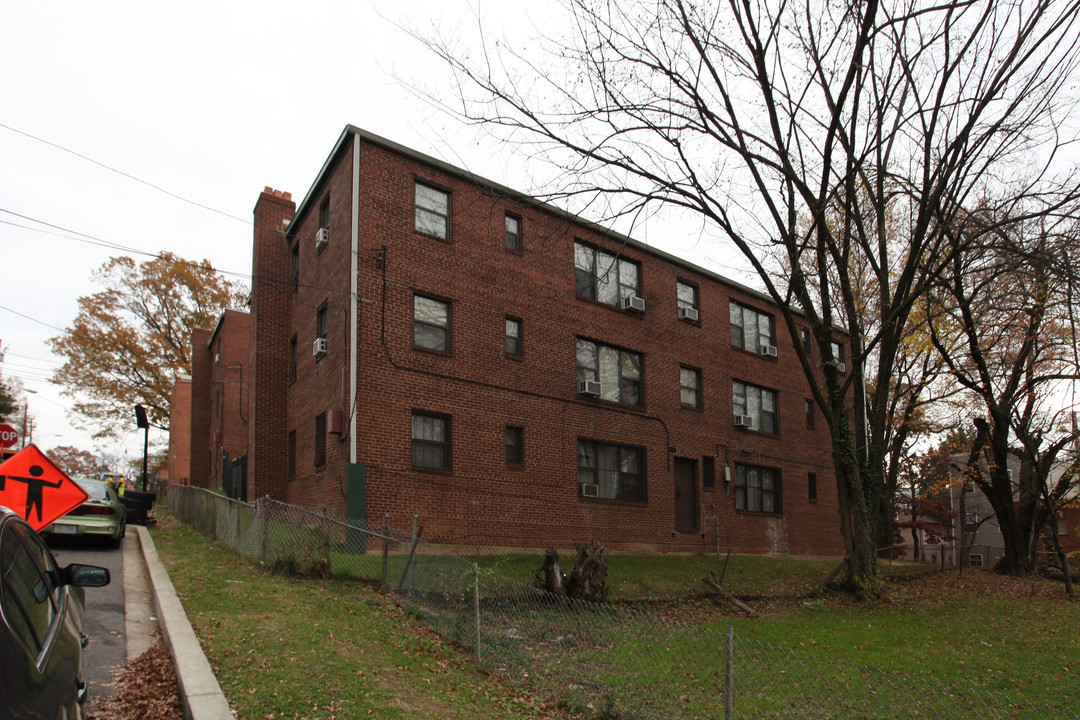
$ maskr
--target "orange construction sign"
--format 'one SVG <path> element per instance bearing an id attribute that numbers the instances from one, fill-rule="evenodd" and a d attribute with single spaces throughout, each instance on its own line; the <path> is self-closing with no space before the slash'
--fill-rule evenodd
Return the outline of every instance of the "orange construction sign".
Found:
<path id="1" fill-rule="evenodd" d="M 40 530 L 86 501 L 89 497 L 85 490 L 68 477 L 47 458 L 35 445 L 31 444 L 14 456 L 0 464 L 0 504 L 22 515 L 35 531 Z"/>

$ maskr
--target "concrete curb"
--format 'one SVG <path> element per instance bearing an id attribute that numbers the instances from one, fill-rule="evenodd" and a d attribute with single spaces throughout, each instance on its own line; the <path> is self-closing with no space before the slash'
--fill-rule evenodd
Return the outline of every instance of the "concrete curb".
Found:
<path id="1" fill-rule="evenodd" d="M 145 527 L 135 526 L 144 562 L 162 636 L 173 660 L 185 720 L 234 720 L 234 716 L 188 619 L 185 611 L 165 568 L 159 560 L 153 540 Z"/>

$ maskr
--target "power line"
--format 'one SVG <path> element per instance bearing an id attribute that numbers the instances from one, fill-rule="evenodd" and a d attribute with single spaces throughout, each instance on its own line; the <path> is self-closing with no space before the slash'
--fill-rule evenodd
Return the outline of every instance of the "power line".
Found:
<path id="1" fill-rule="evenodd" d="M 4 310 L 54 330 L 61 332 L 65 332 L 63 328 L 56 327 L 56 326 L 12 309 L 5 306 L 0 305 L 0 310 Z"/>
<path id="2" fill-rule="evenodd" d="M 204 204 L 194 201 L 136 176 L 103 163 L 95 159 L 60 145 L 2 123 L 0 123 L 0 127 L 33 140 L 70 154 L 107 170 L 137 182 L 176 199 L 200 208 L 249 225 L 252 221 L 238 217 Z"/>

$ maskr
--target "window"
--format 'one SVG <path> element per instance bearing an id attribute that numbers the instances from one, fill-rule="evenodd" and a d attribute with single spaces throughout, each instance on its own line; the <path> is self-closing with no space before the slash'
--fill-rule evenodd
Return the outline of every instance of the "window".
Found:
<path id="1" fill-rule="evenodd" d="M 507 355 L 517 357 L 523 355 L 522 342 L 522 321 L 519 319 L 508 317 L 505 320 L 505 351 Z"/>
<path id="2" fill-rule="evenodd" d="M 964 522 L 964 530 L 967 532 L 973 532 L 977 530 L 979 522 L 978 514 L 969 512 L 965 513 Z"/>
<path id="3" fill-rule="evenodd" d="M 817 476 L 815 472 L 808 472 L 808 501 L 811 503 L 817 503 Z"/>
<path id="4" fill-rule="evenodd" d="M 807 427 L 812 428 L 815 426 L 815 420 L 814 401 L 808 398 L 805 402 L 805 415 Z"/>
<path id="5" fill-rule="evenodd" d="M 733 381 L 733 407 L 736 418 L 748 416 L 751 420 L 750 428 L 766 433 L 778 434 L 777 392 L 738 381 Z"/>
<path id="6" fill-rule="evenodd" d="M 296 474 L 296 431 L 292 430 L 288 432 L 287 441 L 287 477 L 291 478 L 295 478 Z"/>
<path id="7" fill-rule="evenodd" d="M 601 397 L 606 400 L 628 405 L 639 406 L 643 404 L 642 391 L 642 358 L 639 354 L 579 338 L 577 342 L 577 381 L 593 380 L 601 383 Z"/>
<path id="8" fill-rule="evenodd" d="M 579 439 L 578 454 L 579 487 L 582 496 L 636 502 L 647 501 L 645 476 L 644 452 L 641 448 L 615 445 Z"/>
<path id="9" fill-rule="evenodd" d="M 3 580 L 0 589 L 5 618 L 16 636 L 30 654 L 35 657 L 46 647 L 50 627 L 55 623 L 58 610 L 55 593 L 57 569 L 50 560 L 41 540 L 24 526 L 8 524 L 0 541 L 0 576 Z"/>
<path id="10" fill-rule="evenodd" d="M 699 370 L 684 366 L 680 368 L 680 399 L 682 407 L 697 409 L 701 409 L 701 396 L 700 392 L 701 384 L 701 374 Z"/>
<path id="11" fill-rule="evenodd" d="M 508 212 L 505 216 L 505 248 L 510 251 L 517 252 L 521 252 L 521 218 Z"/>
<path id="12" fill-rule="evenodd" d="M 715 466 L 714 457 L 710 456 L 703 456 L 702 461 L 702 467 L 703 487 L 708 488 L 715 488 Z"/>
<path id="13" fill-rule="evenodd" d="M 446 353 L 450 352 L 450 330 L 451 308 L 448 302 L 421 295 L 414 295 L 414 306 L 413 342 L 416 347 Z"/>
<path id="14" fill-rule="evenodd" d="M 448 192 L 416 181 L 415 186 L 414 227 L 416 231 L 445 240 L 450 240 L 449 208 L 450 204 L 450 196 Z"/>
<path id="15" fill-rule="evenodd" d="M 297 376 L 297 359 L 298 355 L 297 348 L 297 339 L 294 335 L 290 340 L 290 356 L 289 381 L 290 385 L 296 382 Z"/>
<path id="16" fill-rule="evenodd" d="M 618 306 L 623 298 L 633 295 L 640 296 L 639 265 L 635 262 L 615 256 L 580 242 L 575 242 L 575 275 L 576 295 L 591 299 L 610 305 Z"/>
<path id="17" fill-rule="evenodd" d="M 299 248 L 300 244 L 298 241 L 293 247 L 291 253 L 291 276 L 292 290 L 294 291 L 298 290 L 299 284 L 299 269 L 300 261 Z"/>
<path id="18" fill-rule="evenodd" d="M 732 301 L 730 305 L 730 318 L 732 345 L 754 353 L 762 353 L 762 348 L 766 346 L 775 348 L 774 322 L 773 317 Z"/>
<path id="19" fill-rule="evenodd" d="M 983 553 L 969 553 L 969 567 L 983 567 Z"/>
<path id="20" fill-rule="evenodd" d="M 803 349 L 807 356 L 811 355 L 812 347 L 812 338 L 810 328 L 801 328 L 801 338 Z"/>
<path id="21" fill-rule="evenodd" d="M 317 309 L 316 323 L 317 327 L 316 333 L 318 338 L 327 338 L 328 334 L 328 306 L 324 304 Z"/>
<path id="22" fill-rule="evenodd" d="M 840 372 L 845 373 L 846 369 L 844 357 L 843 346 L 839 343 L 834 341 L 830 342 L 833 358 L 838 364 Z"/>
<path id="23" fill-rule="evenodd" d="M 414 412 L 412 416 L 412 463 L 413 467 L 441 470 L 451 470 L 451 420 L 448 416 Z"/>
<path id="24" fill-rule="evenodd" d="M 781 489 L 780 474 L 777 469 L 748 465 L 736 464 L 736 485 L 735 499 L 736 509 L 750 512 L 781 513 Z"/>
<path id="25" fill-rule="evenodd" d="M 330 225 L 330 205 L 329 196 L 325 197 L 320 205 L 319 214 L 319 228 L 328 230 Z"/>
<path id="26" fill-rule="evenodd" d="M 515 426 L 506 426 L 505 431 L 506 463 L 509 466 L 521 466 L 524 464 L 523 433 L 523 428 Z"/>
<path id="27" fill-rule="evenodd" d="M 698 289 L 695 285 L 682 281 L 677 281 L 677 304 L 679 311 L 679 317 L 690 320 L 697 320 L 699 311 L 698 302 Z"/>
<path id="28" fill-rule="evenodd" d="M 315 418 L 314 431 L 315 432 L 314 443 L 314 466 L 319 467 L 326 465 L 326 412 L 318 414 Z"/>

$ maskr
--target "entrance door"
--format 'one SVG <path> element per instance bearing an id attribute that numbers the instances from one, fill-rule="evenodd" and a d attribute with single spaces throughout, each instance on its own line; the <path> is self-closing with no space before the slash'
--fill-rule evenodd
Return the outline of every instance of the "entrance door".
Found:
<path id="1" fill-rule="evenodd" d="M 696 461 L 676 457 L 674 467 L 675 518 L 675 527 L 677 532 L 684 533 L 692 533 L 698 530 L 697 516 L 696 477 Z"/>

